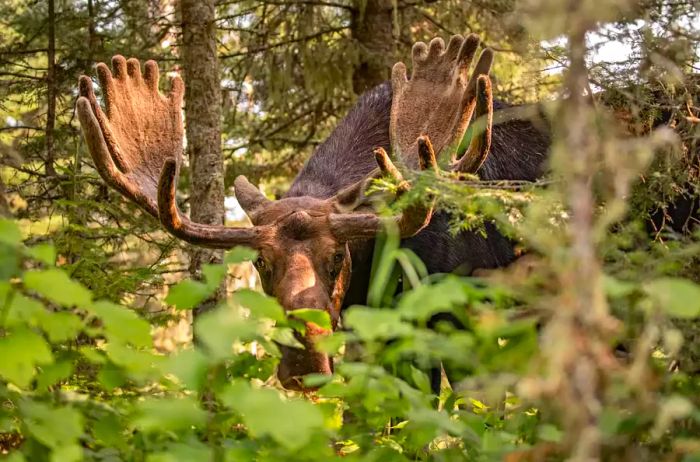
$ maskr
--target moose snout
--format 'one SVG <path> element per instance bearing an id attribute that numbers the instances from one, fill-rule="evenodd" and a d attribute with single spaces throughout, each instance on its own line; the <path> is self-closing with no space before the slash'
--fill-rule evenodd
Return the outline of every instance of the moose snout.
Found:
<path id="1" fill-rule="evenodd" d="M 286 346 L 280 346 L 282 357 L 279 364 L 277 374 L 278 378 L 285 389 L 300 391 L 308 391 L 312 388 L 304 386 L 303 377 L 309 374 L 320 374 L 329 375 L 333 373 L 333 361 L 331 357 L 325 353 L 319 352 L 315 347 L 314 341 L 320 336 L 328 334 L 327 330 L 318 328 L 315 324 L 310 323 L 306 323 L 306 330 L 305 335 L 297 334 L 296 337 L 304 347 L 303 349 Z"/>

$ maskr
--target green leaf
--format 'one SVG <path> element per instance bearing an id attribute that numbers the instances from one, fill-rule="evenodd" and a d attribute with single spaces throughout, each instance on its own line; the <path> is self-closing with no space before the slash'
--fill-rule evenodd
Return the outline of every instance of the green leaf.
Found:
<path id="1" fill-rule="evenodd" d="M 191 440 L 186 443 L 172 443 L 168 445 L 166 451 L 153 454 L 149 454 L 146 458 L 146 462 L 171 462 L 194 461 L 207 461 L 218 460 L 213 457 L 212 449 L 200 442 L 195 440 Z"/>
<path id="2" fill-rule="evenodd" d="M 183 385 L 192 390 L 200 390 L 206 379 L 208 368 L 210 363 L 208 357 L 202 353 L 199 349 L 188 349 L 179 352 L 175 355 L 170 356 L 163 366 L 164 371 L 174 375 Z"/>
<path id="3" fill-rule="evenodd" d="M 217 286 L 211 287 L 198 281 L 188 280 L 184 280 L 171 287 L 165 299 L 166 304 L 172 305 L 181 310 L 190 310 L 194 308 L 213 294 Z"/>
<path id="4" fill-rule="evenodd" d="M 306 322 L 313 323 L 324 329 L 331 330 L 332 328 L 329 312 L 323 310 L 303 308 L 295 310 L 289 312 L 288 315 L 294 317 Z"/>
<path id="5" fill-rule="evenodd" d="M 54 266 L 56 259 L 56 251 L 53 245 L 44 243 L 36 245 L 27 249 L 27 255 L 34 259 L 44 263 L 50 266 Z"/>
<path id="6" fill-rule="evenodd" d="M 15 331 L 4 337 L 0 338 L 0 375 L 22 388 L 26 388 L 30 383 L 35 374 L 35 366 L 41 364 L 49 364 L 53 362 L 53 357 L 50 349 L 43 337 L 30 330 L 23 329 Z"/>
<path id="7" fill-rule="evenodd" d="M 220 265 L 206 264 L 202 266 L 202 272 L 204 275 L 207 287 L 214 290 L 220 285 L 227 273 L 227 267 L 224 265 Z"/>
<path id="8" fill-rule="evenodd" d="M 270 389 L 253 389 L 248 383 L 238 382 L 231 385 L 220 397 L 224 403 L 242 415 L 243 419 L 251 434 L 257 437 L 268 435 L 278 443 L 290 450 L 295 450 L 299 449 L 308 443 L 312 436 L 323 429 L 323 416 L 318 407 L 307 401 L 301 400 L 283 400 L 277 391 Z"/>
<path id="9" fill-rule="evenodd" d="M 233 342 L 238 340 L 243 341 L 250 341 L 257 337 L 258 333 L 259 325 L 258 321 L 245 318 L 239 310 L 235 310 L 227 306 L 221 306 L 216 309 L 197 317 L 195 321 L 194 331 L 196 336 L 207 349 L 206 352 L 216 359 L 223 359 L 231 355 Z"/>
<path id="10" fill-rule="evenodd" d="M 40 372 L 37 377 L 37 390 L 46 390 L 51 386 L 58 382 L 66 379 L 72 375 L 73 371 L 73 362 L 68 360 L 64 360 L 41 367 Z"/>
<path id="11" fill-rule="evenodd" d="M 549 424 L 544 424 L 539 426 L 538 431 L 538 435 L 541 440 L 549 442 L 557 443 L 561 441 L 563 436 L 563 432 L 553 425 Z"/>
<path id="12" fill-rule="evenodd" d="M 83 322 L 81 318 L 74 314 L 69 312 L 52 312 L 43 310 L 43 314 L 39 316 L 39 324 L 46 333 L 52 343 L 57 343 L 66 341 L 75 338 L 83 327 Z"/>
<path id="13" fill-rule="evenodd" d="M 260 318 L 267 318 L 279 322 L 285 321 L 286 317 L 283 309 L 275 298 L 267 296 L 260 292 L 248 289 L 242 289 L 235 292 L 232 297 L 234 302 L 239 304 L 244 307 L 248 308 L 253 316 Z"/>
<path id="14" fill-rule="evenodd" d="M 431 394 L 432 392 L 430 381 L 427 375 L 422 371 L 412 365 L 410 366 L 411 372 L 411 376 L 416 387 L 421 391 L 426 394 Z"/>
<path id="15" fill-rule="evenodd" d="M 448 277 L 433 285 L 423 285 L 418 287 L 402 296 L 397 306 L 398 310 L 405 319 L 412 319 L 422 321 L 427 321 L 433 314 L 444 312 L 449 312 L 453 310 L 455 306 L 463 306 L 467 304 L 469 300 L 468 294 L 464 289 L 465 282 L 455 277 Z"/>
<path id="16" fill-rule="evenodd" d="M 86 307 L 91 303 L 92 297 L 90 291 L 81 284 L 70 279 L 64 271 L 55 268 L 44 270 L 26 271 L 23 278 L 25 286 L 52 301 L 63 306 L 69 307 L 73 306 Z"/>
<path id="17" fill-rule="evenodd" d="M 61 446 L 56 448 L 52 451 L 50 461 L 53 462 L 75 462 L 83 460 L 83 450 L 81 446 L 77 444 L 72 444 Z"/>
<path id="18" fill-rule="evenodd" d="M 177 431 L 189 429 L 192 427 L 201 427 L 206 423 L 207 413 L 199 407 L 199 404 L 195 397 L 189 396 L 184 396 L 180 398 L 173 398 L 161 399 L 149 398 L 139 403 L 136 409 L 136 413 L 132 421 L 134 427 L 147 433 L 160 433 L 170 431 Z"/>
<path id="19" fill-rule="evenodd" d="M 83 433 L 83 419 L 81 414 L 76 410 L 70 407 L 63 407 L 53 408 L 43 403 L 26 400 L 20 406 L 24 421 L 29 431 L 38 441 L 54 450 L 74 444 Z"/>
<path id="20" fill-rule="evenodd" d="M 650 282 L 643 287 L 658 308 L 673 317 L 684 318 L 694 318 L 700 316 L 700 286 L 688 280 L 679 278 L 661 278 Z"/>
<path id="21" fill-rule="evenodd" d="M 603 280 L 603 286 L 605 291 L 610 297 L 614 298 L 618 298 L 626 296 L 634 292 L 637 288 L 637 284 L 630 282 L 621 280 L 609 275 L 604 275 Z"/>
<path id="22" fill-rule="evenodd" d="M 89 312 L 102 320 L 105 336 L 112 342 L 120 343 L 124 344 L 129 343 L 137 347 L 150 347 L 152 344 L 152 339 L 150 333 L 150 324 L 146 321 L 140 318 L 134 311 L 107 301 L 97 301 L 88 308 Z"/>
<path id="23" fill-rule="evenodd" d="M 129 375 L 133 379 L 138 381 L 147 379 L 151 377 L 155 371 L 154 367 L 161 363 L 165 358 L 162 356 L 154 354 L 149 351 L 137 350 L 120 343 L 109 343 L 105 348 L 108 358 L 115 364 L 122 367 Z"/>
<path id="24" fill-rule="evenodd" d="M 17 325 L 21 325 L 25 323 L 31 326 L 38 326 L 41 317 L 45 314 L 46 310 L 43 304 L 36 300 L 25 296 L 19 293 L 15 293 L 8 308 L 7 315 L 5 321 L 6 326 L 11 327 Z"/>
<path id="25" fill-rule="evenodd" d="M 109 412 L 101 415 L 92 422 L 91 421 L 90 429 L 95 438 L 106 445 L 113 447 L 122 445 L 124 439 L 122 435 L 124 430 L 119 418 L 114 412 Z"/>
<path id="26" fill-rule="evenodd" d="M 22 243 L 22 235 L 19 228 L 16 223 L 12 220 L 6 219 L 2 218 L 4 219 L 0 219 L 0 243 L 6 244 L 15 247 Z"/>
<path id="27" fill-rule="evenodd" d="M 226 252 L 224 259 L 225 264 L 236 264 L 241 263 L 245 261 L 252 261 L 256 259 L 258 255 L 258 252 L 248 247 L 237 246 L 232 249 Z"/>
<path id="28" fill-rule="evenodd" d="M 350 308 L 344 318 L 344 325 L 353 329 L 358 336 L 365 340 L 371 340 L 380 339 L 385 340 L 410 334 L 413 330 L 412 326 L 402 321 L 400 312 L 394 310 L 376 309 L 355 306 Z"/>

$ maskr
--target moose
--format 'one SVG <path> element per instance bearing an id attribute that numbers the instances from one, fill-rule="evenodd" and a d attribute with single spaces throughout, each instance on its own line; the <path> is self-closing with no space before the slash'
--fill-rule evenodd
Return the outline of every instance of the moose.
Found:
<path id="1" fill-rule="evenodd" d="M 272 202 L 242 175 L 234 181 L 235 195 L 254 226 L 237 228 L 194 223 L 179 211 L 175 198 L 183 148 L 183 125 L 181 113 L 184 85 L 180 77 L 173 77 L 168 95 L 159 92 L 159 70 L 156 61 L 146 61 L 142 75 L 140 61 L 115 55 L 111 69 L 101 62 L 96 68 L 106 110 L 98 104 L 90 77 L 80 76 L 77 110 L 87 145 L 99 174 L 110 185 L 154 217 L 173 235 L 194 245 L 225 249 L 241 244 L 259 250 L 256 264 L 265 292 L 278 298 L 285 310 L 310 308 L 328 311 L 333 328 L 337 328 L 343 307 L 366 301 L 373 243 L 387 219 L 377 214 L 365 190 L 370 179 L 386 175 L 398 182 L 398 195 L 412 188 L 393 161 L 413 170 L 438 169 L 437 155 L 452 152 L 450 171 L 477 174 L 485 180 L 534 180 L 543 173 L 549 138 L 528 120 L 511 120 L 493 126 L 493 110 L 506 106 L 493 99 L 489 74 L 494 55 L 489 47 L 482 50 L 472 73 L 468 72 L 481 43 L 477 35 L 453 35 L 446 46 L 441 38 L 413 45 L 411 78 L 402 62 L 396 64 L 388 81 L 364 93 L 324 143 L 319 146 L 296 177 L 289 191 L 280 199 Z M 410 206 L 391 219 L 402 238 L 402 245 L 415 251 L 432 274 L 504 266 L 515 258 L 512 243 L 488 224 L 485 236 L 473 232 L 449 233 L 447 213 L 434 210 L 434 201 L 427 197 L 423 203 Z M 298 337 L 305 349 L 281 346 L 282 357 L 276 374 L 287 389 L 304 389 L 302 377 L 310 373 L 332 374 L 333 359 L 315 349 L 313 339 L 328 332 L 309 322 L 305 334 Z M 472 120 L 484 121 L 485 128 L 472 137 L 467 149 L 461 142 Z"/>

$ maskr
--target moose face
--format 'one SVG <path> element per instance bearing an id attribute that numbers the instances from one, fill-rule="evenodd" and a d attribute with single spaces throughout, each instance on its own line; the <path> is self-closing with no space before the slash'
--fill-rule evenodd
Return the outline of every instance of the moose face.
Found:
<path id="1" fill-rule="evenodd" d="M 266 236 L 258 245 L 259 257 L 255 263 L 265 292 L 277 298 L 287 312 L 303 308 L 323 310 L 329 314 L 333 328 L 338 324 L 341 306 L 350 278 L 350 255 L 347 244 L 333 234 L 329 218 L 336 211 L 332 201 L 301 197 L 271 202 L 252 215 L 255 225 L 267 229 Z M 303 345 L 304 349 L 281 346 L 282 356 L 278 371 L 278 378 L 286 389 L 302 389 L 302 376 L 311 373 L 331 374 L 333 370 L 332 359 L 315 349 L 314 342 L 319 336 L 328 335 L 328 331 L 312 323 L 305 323 L 305 334 L 297 334 L 297 338 Z"/>

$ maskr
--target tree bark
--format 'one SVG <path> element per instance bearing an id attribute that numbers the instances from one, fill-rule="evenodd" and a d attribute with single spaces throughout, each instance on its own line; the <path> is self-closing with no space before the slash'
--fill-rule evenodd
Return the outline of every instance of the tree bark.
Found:
<path id="1" fill-rule="evenodd" d="M 45 170 L 45 174 L 52 177 L 56 175 L 54 163 L 55 159 L 54 136 L 56 104 L 56 89 L 55 66 L 55 0 L 48 0 L 48 35 L 47 58 L 47 116 L 45 134 L 45 145 L 46 151 Z"/>
<path id="2" fill-rule="evenodd" d="M 351 32 L 353 39 L 357 41 L 359 52 L 359 61 L 353 74 L 353 91 L 358 95 L 388 79 L 390 75 L 394 46 L 393 31 L 393 0 L 355 0 L 351 21 Z"/>
<path id="3" fill-rule="evenodd" d="M 216 47 L 215 0 L 180 0 L 180 7 L 182 26 L 182 59 L 186 89 L 185 96 L 185 112 L 187 147 L 191 172 L 191 193 L 190 197 L 191 217 L 194 222 L 209 224 L 224 224 L 224 176 L 221 146 L 221 97 L 218 60 Z M 191 252 L 190 272 L 195 279 L 201 278 L 201 265 L 209 263 L 221 263 L 223 255 L 221 251 L 193 248 Z M 216 299 L 224 292 L 220 290 L 218 296 L 204 303 L 195 309 L 195 316 L 215 305 Z"/>

